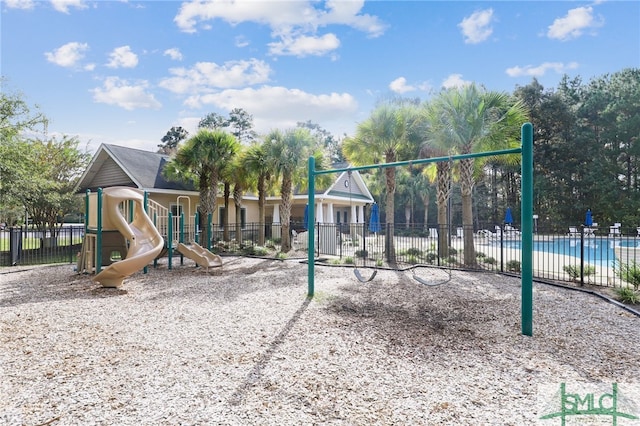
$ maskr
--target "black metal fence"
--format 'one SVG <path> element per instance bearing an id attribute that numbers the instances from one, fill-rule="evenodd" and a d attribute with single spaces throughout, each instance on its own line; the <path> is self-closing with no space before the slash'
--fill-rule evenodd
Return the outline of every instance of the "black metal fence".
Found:
<path id="1" fill-rule="evenodd" d="M 58 263 L 72 263 L 76 261 L 77 254 L 81 249 L 84 232 L 84 225 L 62 226 L 54 234 L 50 231 L 40 231 L 25 227 L 10 227 L 0 231 L 0 266 L 24 265 Z"/>
<path id="2" fill-rule="evenodd" d="M 370 232 L 366 224 L 317 224 L 315 228 L 315 255 L 336 263 L 354 264 L 361 267 L 409 267 L 413 265 L 427 265 L 468 270 L 520 273 L 521 263 L 521 234 L 517 229 L 503 225 L 493 226 L 486 229 L 469 229 L 471 239 L 465 239 L 465 229 L 458 226 L 400 224 L 383 226 L 380 232 Z M 533 237 L 533 273 L 535 278 L 612 287 L 633 285 L 640 271 L 640 234 L 634 229 L 627 232 L 612 232 L 608 229 L 600 231 L 579 227 L 562 234 L 548 232 L 538 228 Z M 25 228 L 11 228 L 0 232 L 0 266 L 19 264 L 74 263 L 81 248 L 84 226 L 64 226 L 56 236 Z M 279 251 L 282 238 L 282 227 L 277 224 L 246 223 L 242 225 L 240 238 L 236 238 L 236 224 L 228 225 L 227 242 L 223 231 L 217 224 L 213 229 L 212 250 L 216 252 L 261 254 L 262 249 Z M 308 234 L 302 222 L 291 222 L 291 247 L 296 251 L 288 256 L 307 257 Z M 265 237 L 264 246 L 258 249 L 261 231 Z"/>

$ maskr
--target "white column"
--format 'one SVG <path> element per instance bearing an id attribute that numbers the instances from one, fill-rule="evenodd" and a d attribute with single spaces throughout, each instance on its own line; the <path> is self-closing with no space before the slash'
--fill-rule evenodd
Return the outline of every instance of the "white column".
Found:
<path id="1" fill-rule="evenodd" d="M 316 218 L 316 222 L 321 223 L 325 222 L 324 221 L 323 214 L 323 206 L 321 201 L 320 200 L 317 204 Z"/>
<path id="2" fill-rule="evenodd" d="M 350 223 L 357 223 L 357 210 L 355 205 L 352 205 L 351 208 L 351 212 Z"/>
<path id="3" fill-rule="evenodd" d="M 327 210 L 327 223 L 334 223 L 334 216 L 333 203 L 328 203 Z"/>
<path id="4" fill-rule="evenodd" d="M 358 223 L 364 223 L 364 206 L 359 206 L 358 217 Z"/>
<path id="5" fill-rule="evenodd" d="M 279 211 L 279 204 L 275 204 L 274 206 L 272 224 L 272 237 L 275 238 L 281 238 L 280 216 Z"/>
<path id="6" fill-rule="evenodd" d="M 274 207 L 273 213 L 273 217 L 272 222 L 275 223 L 280 223 L 279 204 L 275 204 Z"/>

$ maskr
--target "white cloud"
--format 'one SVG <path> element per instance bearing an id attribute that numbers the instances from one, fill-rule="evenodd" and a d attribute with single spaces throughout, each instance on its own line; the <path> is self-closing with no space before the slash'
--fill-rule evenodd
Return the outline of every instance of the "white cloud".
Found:
<path id="1" fill-rule="evenodd" d="M 235 46 L 241 48 L 248 46 L 250 43 L 244 36 L 240 35 L 240 36 L 235 37 Z"/>
<path id="2" fill-rule="evenodd" d="M 88 7 L 83 0 L 51 0 L 51 3 L 55 10 L 64 13 L 68 14 L 71 7 L 79 9 L 84 9 Z"/>
<path id="3" fill-rule="evenodd" d="M 604 21 L 603 19 L 596 20 L 593 15 L 593 9 L 590 5 L 569 10 L 566 16 L 562 18 L 558 18 L 554 20 L 553 24 L 548 27 L 547 37 L 564 41 L 580 37 L 587 29 L 594 29 L 603 25 Z"/>
<path id="4" fill-rule="evenodd" d="M 230 110 L 234 108 L 242 108 L 251 112 L 255 119 L 256 132 L 266 132 L 274 128 L 283 128 L 294 127 L 298 121 L 306 121 L 310 119 L 328 129 L 333 131 L 337 131 L 336 122 L 347 122 L 342 128 L 353 127 L 358 106 L 354 97 L 347 93 L 313 94 L 297 89 L 292 89 L 276 86 L 264 86 L 259 88 L 230 89 L 215 93 L 192 96 L 185 101 L 185 105 L 191 108 L 199 108 L 203 106 L 211 106 L 225 110 Z"/>
<path id="5" fill-rule="evenodd" d="M 272 37 L 278 41 L 270 44 L 272 54 L 295 55 L 299 56 L 324 54 L 339 47 L 340 43 L 334 34 L 317 36 L 317 28 L 332 25 L 345 25 L 362 31 L 374 38 L 384 33 L 386 26 L 377 17 L 360 13 L 365 1 L 361 0 L 344 1 L 340 0 L 329 0 L 323 3 L 300 0 L 296 1 L 260 2 L 245 0 L 210 2 L 195 0 L 188 2 L 184 2 L 173 20 L 182 31 L 192 33 L 200 29 L 210 27 L 206 22 L 219 19 L 234 25 L 244 22 L 253 22 L 269 26 L 272 31 Z"/>
<path id="6" fill-rule="evenodd" d="M 35 7 L 35 2 L 32 0 L 4 0 L 3 2 L 6 7 L 12 9 L 21 9 L 25 10 L 32 9 Z"/>
<path id="7" fill-rule="evenodd" d="M 414 91 L 417 89 L 413 86 L 407 84 L 407 80 L 403 77 L 399 77 L 391 82 L 389 85 L 389 87 L 393 92 L 401 94 L 408 92 Z"/>
<path id="8" fill-rule="evenodd" d="M 70 42 L 50 52 L 45 52 L 45 56 L 48 61 L 63 67 L 74 67 L 78 65 L 78 62 L 84 58 L 84 52 L 89 49 L 88 43 Z"/>
<path id="9" fill-rule="evenodd" d="M 123 46 L 116 48 L 109 54 L 110 60 L 106 66 L 112 68 L 133 68 L 137 66 L 138 62 L 138 56 L 132 52 L 130 46 Z"/>
<path id="10" fill-rule="evenodd" d="M 546 74 L 550 69 L 558 74 L 562 74 L 569 70 L 578 68 L 579 64 L 576 62 L 571 62 L 566 64 L 561 62 L 545 62 L 537 66 L 527 65 L 523 67 L 519 66 L 515 66 L 507 69 L 506 74 L 511 77 L 518 77 L 525 76 L 540 77 Z"/>
<path id="11" fill-rule="evenodd" d="M 161 105 L 152 94 L 147 92 L 148 86 L 148 82 L 142 81 L 135 84 L 131 84 L 125 80 L 115 77 L 108 77 L 104 82 L 102 88 L 96 88 L 91 90 L 95 102 L 118 106 L 127 110 L 142 109 L 159 109 Z"/>
<path id="12" fill-rule="evenodd" d="M 172 60 L 181 61 L 182 61 L 183 57 L 183 56 L 179 48 L 171 48 L 166 50 L 165 50 L 163 54 L 165 56 L 169 56 Z"/>
<path id="13" fill-rule="evenodd" d="M 284 37 L 278 42 L 269 43 L 269 53 L 273 55 L 288 55 L 302 57 L 312 55 L 317 56 L 321 56 L 336 49 L 340 46 L 340 41 L 335 35 L 330 33 L 320 37 L 314 36 Z"/>
<path id="14" fill-rule="evenodd" d="M 446 89 L 466 86 L 471 84 L 471 81 L 463 80 L 461 74 L 451 74 L 442 82 L 441 86 Z"/>
<path id="15" fill-rule="evenodd" d="M 462 31 L 465 43 L 470 44 L 476 44 L 486 40 L 492 33 L 493 29 L 491 25 L 493 21 L 493 9 L 485 9 L 487 10 L 478 11 L 463 19 L 458 25 L 458 26 Z"/>
<path id="16" fill-rule="evenodd" d="M 189 68 L 173 68 L 168 71 L 173 75 L 161 81 L 159 85 L 164 88 L 178 94 L 206 93 L 216 89 L 221 89 L 266 83 L 272 70 L 266 62 L 255 59 L 247 60 L 225 62 L 222 66 L 212 62 L 200 62 Z"/>

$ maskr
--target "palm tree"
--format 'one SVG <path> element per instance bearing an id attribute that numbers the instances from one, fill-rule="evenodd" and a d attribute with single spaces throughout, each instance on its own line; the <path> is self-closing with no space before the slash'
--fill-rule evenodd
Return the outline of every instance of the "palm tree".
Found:
<path id="1" fill-rule="evenodd" d="M 287 252 L 291 249 L 290 228 L 291 207 L 293 200 L 293 182 L 297 175 L 304 175 L 305 167 L 309 155 L 313 154 L 316 147 L 314 138 L 307 129 L 297 128 L 288 130 L 283 133 L 278 130 L 271 131 L 265 138 L 265 147 L 267 154 L 268 162 L 274 173 L 280 179 L 281 213 L 281 251 Z"/>
<path id="2" fill-rule="evenodd" d="M 268 187 L 271 176 L 271 169 L 270 169 L 265 145 L 261 143 L 253 143 L 248 149 L 241 158 L 241 166 L 248 174 L 251 178 L 249 184 L 257 190 L 258 198 L 259 220 L 258 245 L 264 246 L 265 242 L 265 204 Z"/>
<path id="3" fill-rule="evenodd" d="M 218 182 L 222 170 L 225 166 L 234 156 L 238 148 L 238 143 L 232 135 L 220 130 L 200 129 L 194 136 L 186 141 L 184 145 L 180 147 L 176 155 L 167 165 L 164 170 L 165 175 L 169 178 L 187 181 L 193 180 L 199 189 L 200 201 L 198 209 L 200 214 L 199 229 L 206 229 L 206 221 L 209 214 L 214 214 L 216 207 Z M 208 241 L 211 241 L 212 235 L 207 235 Z"/>
<path id="4" fill-rule="evenodd" d="M 343 151 L 349 162 L 355 165 L 360 165 L 395 162 L 407 154 L 410 147 L 408 141 L 409 123 L 413 121 L 412 116 L 413 109 L 408 105 L 401 105 L 382 104 L 374 110 L 369 118 L 358 125 L 355 137 L 346 139 L 343 143 Z M 395 168 L 388 166 L 385 170 L 386 193 L 385 212 L 385 218 L 387 229 L 393 232 L 394 216 L 394 199 L 396 187 Z M 387 255 L 390 262 L 395 262 L 395 249 L 392 238 L 387 238 Z"/>
<path id="5" fill-rule="evenodd" d="M 435 99 L 430 107 L 430 139 L 438 149 L 448 148 L 448 153 L 465 154 L 489 150 L 502 149 L 517 146 L 520 127 L 527 119 L 527 111 L 521 102 L 512 102 L 506 93 L 487 91 L 472 84 L 459 88 L 445 90 Z M 461 195 L 462 193 L 462 217 L 464 232 L 464 264 L 469 265 L 475 264 L 475 251 L 473 237 L 472 193 L 475 182 L 474 172 L 476 165 L 475 158 L 460 160 L 459 164 Z"/>

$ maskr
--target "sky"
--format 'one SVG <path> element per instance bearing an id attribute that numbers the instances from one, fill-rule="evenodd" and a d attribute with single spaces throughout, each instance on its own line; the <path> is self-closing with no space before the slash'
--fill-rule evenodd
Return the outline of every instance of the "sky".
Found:
<path id="1" fill-rule="evenodd" d="M 456 1 L 258 0 L 170 1 L 0 0 L 1 36 L 0 70 L 3 91 L 20 94 L 27 104 L 38 107 L 49 119 L 47 136 L 75 136 L 93 153 L 102 142 L 155 151 L 170 127 L 182 126 L 193 135 L 201 118 L 212 112 L 227 116 L 231 109 L 242 108 L 254 117 L 255 130 L 262 135 L 273 129 L 285 130 L 309 119 L 338 136 L 352 135 L 381 99 L 398 96 L 428 100 L 442 89 L 475 83 L 495 91 L 509 92 L 536 79 L 547 89 L 555 89 L 564 75 L 581 78 L 583 82 L 631 67 L 640 67 L 640 1 Z"/>

